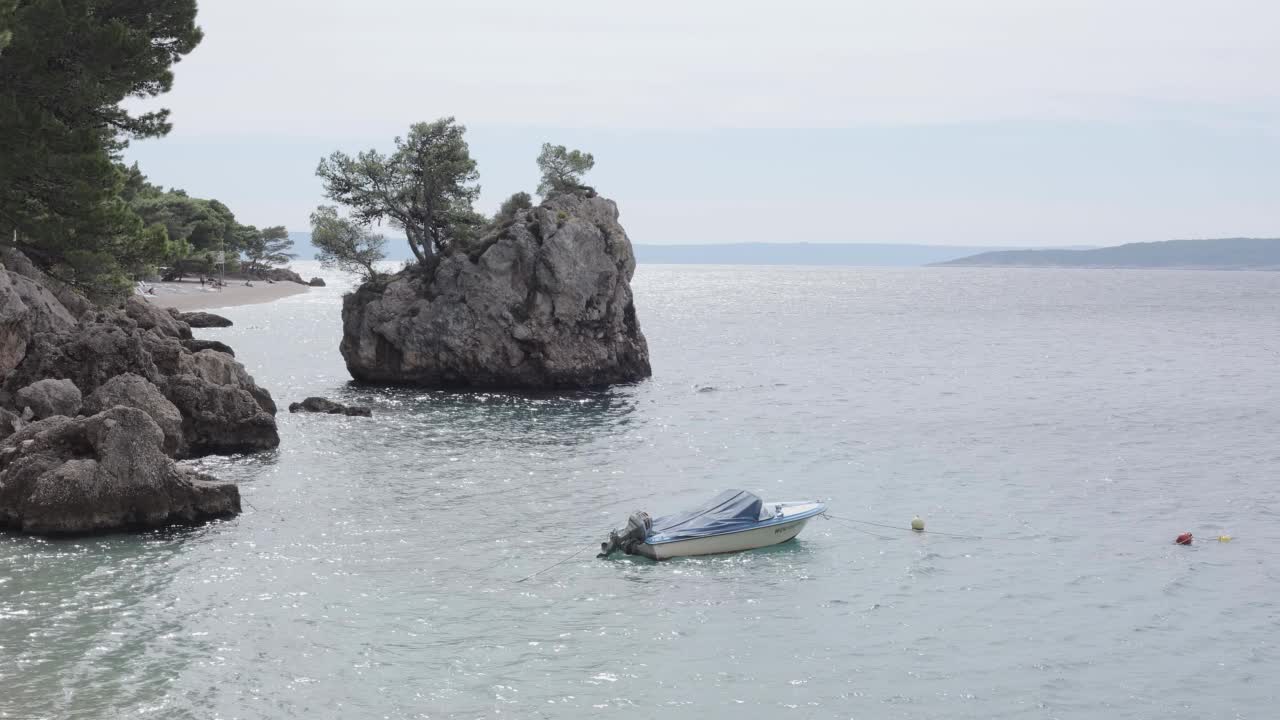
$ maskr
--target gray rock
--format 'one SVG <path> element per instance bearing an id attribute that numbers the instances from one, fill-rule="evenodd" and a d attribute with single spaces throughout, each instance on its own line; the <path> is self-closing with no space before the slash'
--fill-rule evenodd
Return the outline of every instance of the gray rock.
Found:
<path id="1" fill-rule="evenodd" d="M 344 298 L 342 354 L 353 379 L 365 382 L 441 387 L 480 387 L 536 389 L 591 387 L 638 380 L 651 375 L 647 344 L 638 323 L 630 285 L 635 266 L 631 243 L 619 223 L 616 204 L 604 198 L 562 194 L 550 197 L 537 208 L 519 211 L 510 223 L 463 252 L 442 259 L 432 275 L 414 267 L 379 285 L 367 284 Z"/>
<path id="2" fill-rule="evenodd" d="M 137 294 L 131 296 L 125 301 L 124 310 L 128 317 L 136 321 L 139 328 L 152 331 L 163 336 L 179 339 L 188 339 L 192 337 L 190 326 L 184 322 L 175 318 L 166 309 L 153 305 Z"/>
<path id="3" fill-rule="evenodd" d="M 303 285 L 307 284 L 297 272 L 287 268 L 273 268 L 261 274 L 264 278 L 279 282 L 285 281 L 298 283 Z"/>
<path id="4" fill-rule="evenodd" d="M 0 444 L 0 526 L 37 534 L 59 534 L 156 527 L 177 523 L 192 523 L 240 512 L 240 499 L 237 486 L 177 465 L 162 452 L 163 433 L 145 412 L 136 408 L 116 407 L 87 418 L 54 417 L 26 426 Z"/>
<path id="5" fill-rule="evenodd" d="M 233 324 L 231 320 L 219 315 L 201 311 L 196 312 L 188 312 L 180 314 L 179 319 L 187 324 L 192 328 L 212 328 L 231 327 Z"/>
<path id="6" fill-rule="evenodd" d="M 314 287 L 326 287 L 326 283 L 324 279 L 318 277 L 314 277 L 308 282 L 309 286 Z"/>
<path id="7" fill-rule="evenodd" d="M 16 413 L 4 408 L 0 408 L 0 439 L 6 438 L 23 427 L 28 422 Z"/>
<path id="8" fill-rule="evenodd" d="M 31 324 L 29 310 L 13 285 L 8 272 L 0 270 L 0 375 L 6 375 L 20 363 L 25 355 L 31 332 Z"/>
<path id="9" fill-rule="evenodd" d="M 39 420 L 58 415 L 72 417 L 79 413 L 83 400 L 82 394 L 74 382 L 68 379 L 50 379 L 37 381 L 18 390 L 15 394 L 15 403 L 18 408 L 30 408 L 35 419 Z"/>
<path id="10" fill-rule="evenodd" d="M 23 360 L 32 335 L 36 333 L 63 331 L 73 328 L 77 322 L 73 316 L 51 291 L 26 276 L 0 268 L 0 377 L 11 371 Z"/>
<path id="11" fill-rule="evenodd" d="M 12 249 L 0 251 L 7 269 L 16 274 L 32 281 L 38 286 L 48 291 L 73 317 L 78 318 L 94 309 L 93 304 L 74 288 L 52 278 L 38 268 L 22 252 Z"/>
<path id="12" fill-rule="evenodd" d="M 234 350 L 229 346 L 224 343 L 215 340 L 195 339 L 181 341 L 182 346 L 193 353 L 203 350 L 211 350 L 224 353 L 234 357 L 235 355 Z"/>
<path id="13" fill-rule="evenodd" d="M 182 424 L 182 416 L 175 405 L 166 398 L 159 389 L 145 378 L 131 373 L 126 373 L 113 378 L 93 392 L 84 402 L 82 410 L 86 414 L 94 415 L 116 406 L 132 407 L 146 412 L 162 431 L 164 452 L 173 457 L 183 456 L 185 447 Z"/>
<path id="14" fill-rule="evenodd" d="M 271 413 L 266 412 L 255 397 L 246 390 L 229 385 L 220 385 L 195 375 L 183 374 L 167 378 L 164 389 L 166 397 L 177 407 L 182 417 L 183 436 L 188 456 L 250 452 L 274 448 L 279 445 L 279 437 L 275 419 Z"/>
<path id="15" fill-rule="evenodd" d="M 328 414 L 338 414 L 350 416 L 372 417 L 371 409 L 363 406 L 349 406 L 321 397 L 309 397 L 298 403 L 291 403 L 288 408 L 290 413 L 305 412 Z"/>
<path id="16" fill-rule="evenodd" d="M 112 377 L 127 372 L 138 374 L 154 382 L 159 382 L 161 376 L 150 347 L 164 348 L 164 338 L 107 322 L 83 323 L 72 331 L 36 334 L 31 338 L 23 362 L 9 374 L 4 383 L 4 394 L 9 397 L 21 387 L 45 378 L 69 378 L 82 392 L 91 393 Z M 176 340 L 169 340 L 178 351 L 183 350 Z M 144 336 L 154 337 L 154 342 L 148 343 Z"/>
<path id="17" fill-rule="evenodd" d="M 227 354 L 211 350 L 203 350 L 195 353 L 181 355 L 178 366 L 178 373 L 190 374 L 215 384 L 228 386 L 247 391 L 258 403 L 263 410 L 272 415 L 276 414 L 277 407 L 268 391 L 257 386 L 253 378 L 248 374 L 243 365 Z"/>

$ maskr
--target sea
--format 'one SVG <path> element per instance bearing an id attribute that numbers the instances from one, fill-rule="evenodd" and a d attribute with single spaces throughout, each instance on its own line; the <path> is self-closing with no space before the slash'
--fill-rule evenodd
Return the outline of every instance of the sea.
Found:
<path id="1" fill-rule="evenodd" d="M 329 285 L 271 303 L 221 309 L 236 325 L 197 333 L 226 343 L 281 406 L 279 451 L 196 463 L 242 488 L 243 515 L 194 528 L 61 539 L 0 535 L 0 718 L 307 718 L 943 718 L 1272 719 L 1280 702 L 1280 272 L 642 265 L 632 284 L 653 360 L 652 379 L 599 391 L 531 395 L 362 387 L 351 384 L 338 350 L 341 299 L 351 280 L 303 262 L 302 274 L 326 276 Z M 791 543 L 759 551 L 657 563 L 627 556 L 596 559 L 597 545 L 635 509 L 657 516 L 693 506 L 728 488 L 748 489 L 769 501 L 819 499 L 830 506 Z M 291 414 L 284 407 L 313 394 L 372 407 L 373 418 Z"/>

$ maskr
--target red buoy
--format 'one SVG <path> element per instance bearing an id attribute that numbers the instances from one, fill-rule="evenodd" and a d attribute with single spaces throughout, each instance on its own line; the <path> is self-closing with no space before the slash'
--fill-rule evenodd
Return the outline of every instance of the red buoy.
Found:
<path id="1" fill-rule="evenodd" d="M 1185 532 L 1177 536 L 1176 541 L 1175 539 L 1176 544 L 1183 545 L 1191 545 L 1193 541 L 1193 534 L 1189 532 Z"/>

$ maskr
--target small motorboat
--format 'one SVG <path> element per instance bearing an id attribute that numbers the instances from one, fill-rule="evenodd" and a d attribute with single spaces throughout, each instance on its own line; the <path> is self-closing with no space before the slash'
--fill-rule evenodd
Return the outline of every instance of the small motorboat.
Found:
<path id="1" fill-rule="evenodd" d="M 766 503 L 752 493 L 739 490 L 727 490 L 699 508 L 653 519 L 643 511 L 632 513 L 624 529 L 611 532 L 598 557 L 606 557 L 617 550 L 658 560 L 680 557 L 736 552 L 775 545 L 792 540 L 801 532 L 808 520 L 826 511 L 826 504 L 814 501 Z"/>

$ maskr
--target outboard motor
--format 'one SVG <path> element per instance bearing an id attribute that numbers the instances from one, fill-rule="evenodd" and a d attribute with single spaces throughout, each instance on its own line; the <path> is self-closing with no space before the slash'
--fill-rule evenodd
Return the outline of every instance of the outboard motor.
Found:
<path id="1" fill-rule="evenodd" d="M 608 541 L 601 543 L 602 552 L 596 557 L 603 558 L 608 556 L 617 550 L 621 550 L 626 554 L 634 554 L 633 550 L 634 546 L 644 542 L 652 529 L 652 521 L 649 515 L 643 511 L 636 511 L 630 515 L 625 529 L 611 531 Z"/>

